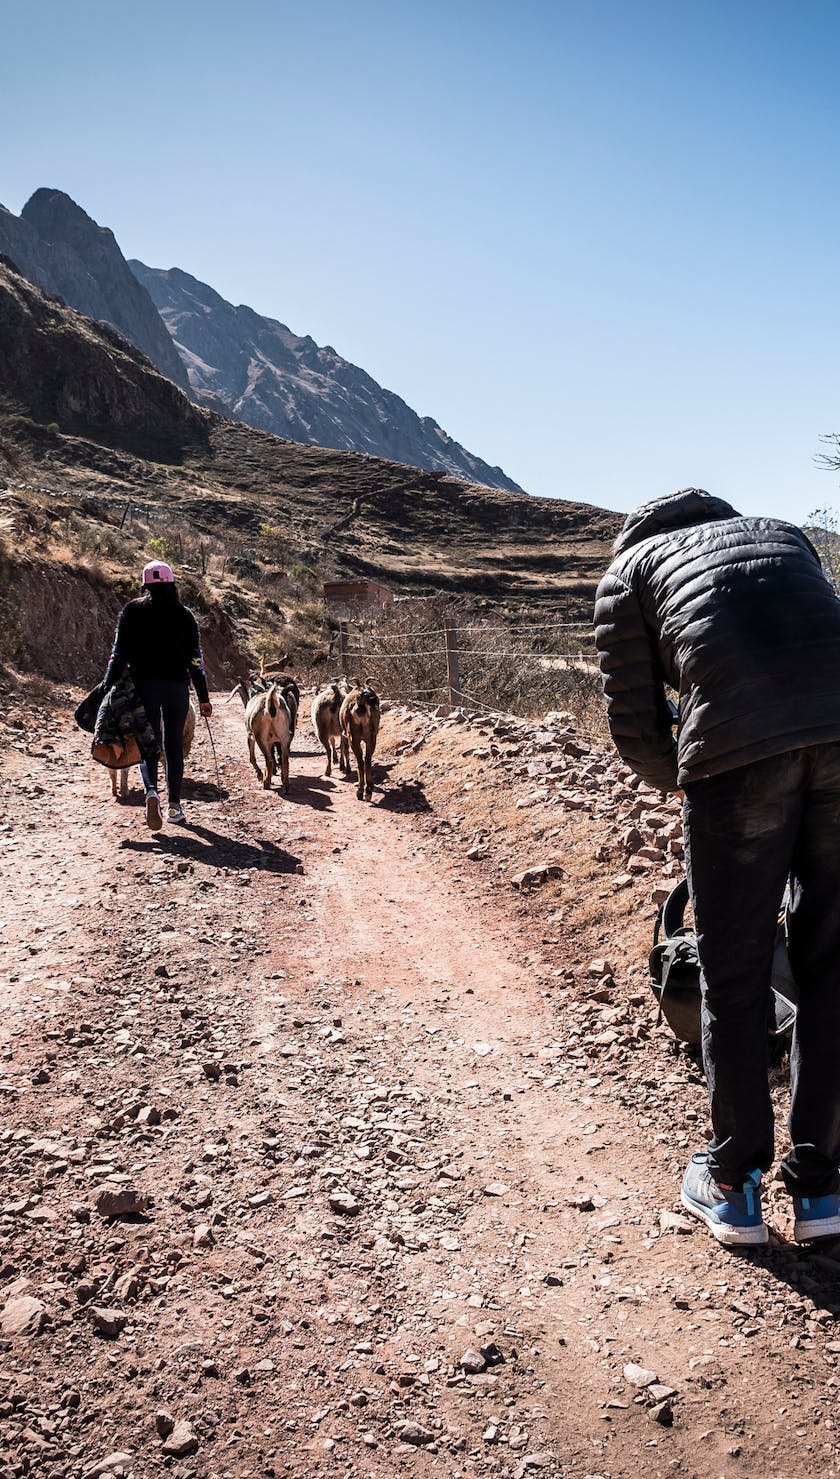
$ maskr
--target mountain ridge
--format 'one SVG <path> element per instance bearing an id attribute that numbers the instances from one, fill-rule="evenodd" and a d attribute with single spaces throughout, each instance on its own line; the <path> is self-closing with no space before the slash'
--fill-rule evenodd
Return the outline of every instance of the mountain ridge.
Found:
<path id="1" fill-rule="evenodd" d="M 296 335 L 287 325 L 244 304 L 233 305 L 210 286 L 179 268 L 157 269 L 131 258 L 128 264 L 154 302 L 177 347 L 199 402 L 224 403 L 236 418 L 251 426 L 300 442 L 390 458 L 514 492 L 524 491 L 498 467 L 492 467 L 456 442 L 430 417 L 420 417 L 401 397 L 383 387 L 362 368 L 345 359 L 330 345 L 320 346 L 309 336 Z"/>
<path id="2" fill-rule="evenodd" d="M 399 395 L 380 386 L 367 372 L 342 357 L 331 345 L 319 346 L 311 337 L 294 334 L 286 325 L 245 305 L 234 306 L 208 285 L 181 269 L 153 269 L 136 259 L 127 262 L 111 229 L 99 225 L 64 191 L 41 187 L 29 198 L 19 217 L 0 205 L 0 249 L 32 283 L 95 321 L 106 323 L 145 354 L 157 368 L 199 404 L 251 426 L 302 443 L 375 456 L 515 492 L 524 491 L 498 467 L 491 466 L 450 437 L 431 416 L 419 416 Z"/>

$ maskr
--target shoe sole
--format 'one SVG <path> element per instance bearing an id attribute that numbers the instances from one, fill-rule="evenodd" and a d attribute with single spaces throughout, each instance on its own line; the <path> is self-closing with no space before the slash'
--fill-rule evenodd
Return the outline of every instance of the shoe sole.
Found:
<path id="1" fill-rule="evenodd" d="M 684 1208 L 700 1220 L 704 1222 L 716 1240 L 727 1246 L 757 1246 L 766 1244 L 770 1238 L 767 1226 L 762 1222 L 759 1226 L 742 1228 L 722 1223 L 687 1197 L 685 1192 L 681 1190 L 680 1199 Z"/>
<path id="2" fill-rule="evenodd" d="M 840 1217 L 834 1216 L 826 1218 L 795 1222 L 793 1238 L 798 1243 L 805 1243 L 818 1239 L 840 1236 Z"/>
<path id="3" fill-rule="evenodd" d="M 160 803 L 158 797 L 147 797 L 146 802 L 146 819 L 147 827 L 152 831 L 158 831 L 162 829 L 163 825 L 163 818 Z"/>

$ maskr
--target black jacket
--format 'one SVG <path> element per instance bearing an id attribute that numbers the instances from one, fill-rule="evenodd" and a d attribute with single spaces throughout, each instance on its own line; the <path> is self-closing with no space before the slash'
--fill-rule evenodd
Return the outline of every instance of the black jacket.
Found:
<path id="1" fill-rule="evenodd" d="M 642 507 L 629 516 L 615 546 L 615 558 L 598 588 L 595 611 L 596 636 L 613 739 L 622 758 L 646 783 L 664 791 L 782 752 L 840 739 L 840 602 L 822 571 L 816 552 L 800 529 L 779 520 L 739 516 L 729 504 L 700 490 L 688 489 Z M 675 742 L 665 684 L 679 694 L 679 720 Z"/>
<path id="2" fill-rule="evenodd" d="M 104 682 L 109 688 L 128 667 L 135 682 L 148 678 L 171 679 L 187 682 L 191 679 L 200 703 L 209 701 L 207 680 L 204 670 L 197 622 L 192 612 L 164 589 L 129 602 L 120 613 L 111 657 Z"/>

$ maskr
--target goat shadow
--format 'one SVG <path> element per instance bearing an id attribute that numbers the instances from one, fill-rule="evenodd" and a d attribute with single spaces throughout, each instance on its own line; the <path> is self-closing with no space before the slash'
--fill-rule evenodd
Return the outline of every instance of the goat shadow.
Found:
<path id="1" fill-rule="evenodd" d="M 238 841 L 198 824 L 190 823 L 187 827 L 172 831 L 162 831 L 145 838 L 126 838 L 119 845 L 124 849 L 145 854 L 164 853 L 211 867 L 222 867 L 242 870 L 253 868 L 276 874 L 293 874 L 302 860 L 267 838 L 255 838 L 247 842 Z"/>
<path id="2" fill-rule="evenodd" d="M 383 792 L 376 803 L 378 807 L 397 812 L 410 813 L 428 813 L 433 810 L 432 806 L 425 793 L 422 783 L 418 782 L 401 783 Z"/>
<path id="3" fill-rule="evenodd" d="M 314 809 L 323 810 L 332 807 L 333 803 L 330 791 L 330 779 L 293 773 L 290 779 L 290 792 L 285 794 L 274 786 L 269 794 L 275 794 L 290 803 L 311 805 Z"/>

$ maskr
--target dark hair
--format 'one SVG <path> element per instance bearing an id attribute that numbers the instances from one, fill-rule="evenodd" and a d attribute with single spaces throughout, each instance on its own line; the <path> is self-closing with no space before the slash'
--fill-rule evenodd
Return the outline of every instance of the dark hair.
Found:
<path id="1" fill-rule="evenodd" d="M 176 582 L 161 582 L 143 585 L 143 598 L 161 606 L 181 604 Z"/>

